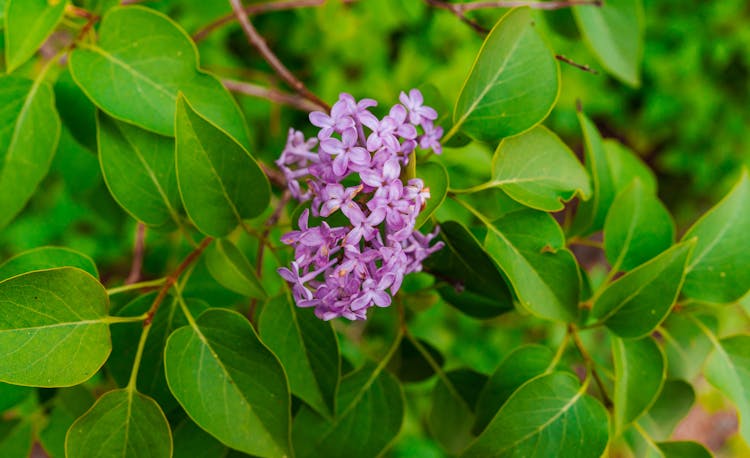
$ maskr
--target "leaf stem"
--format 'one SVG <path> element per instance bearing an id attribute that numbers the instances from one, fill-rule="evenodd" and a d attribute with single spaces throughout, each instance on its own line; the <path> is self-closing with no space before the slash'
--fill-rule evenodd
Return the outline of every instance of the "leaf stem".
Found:
<path id="1" fill-rule="evenodd" d="M 102 318 L 102 322 L 107 324 L 111 324 L 130 323 L 143 321 L 147 318 L 147 314 L 143 314 L 138 316 L 129 317 L 113 316 L 108 316 L 103 319 Z"/>
<path id="2" fill-rule="evenodd" d="M 150 288 L 159 287 L 163 285 L 166 280 L 166 277 L 162 277 L 157 279 L 133 283 L 127 284 L 117 287 L 107 289 L 107 294 L 110 296 L 130 291 Z"/>
<path id="3" fill-rule="evenodd" d="M 577 237 L 571 237 L 566 244 L 571 245 L 575 245 L 586 246 L 600 249 L 604 249 L 603 242 Z"/>
<path id="4" fill-rule="evenodd" d="M 561 343 L 560 344 L 552 360 L 549 365 L 545 371 L 545 374 L 551 373 L 558 364 L 564 354 L 568 344 L 570 340 L 571 334 L 570 332 L 566 332 Z"/>
<path id="5" fill-rule="evenodd" d="M 568 328 L 568 332 L 572 337 L 575 345 L 582 357 L 586 365 L 588 373 L 593 377 L 600 391 L 604 404 L 608 409 L 612 407 L 613 403 L 606 390 L 603 382 L 595 368 L 596 364 L 591 356 L 583 344 L 573 324 L 569 324 Z"/>
<path id="6" fill-rule="evenodd" d="M 448 192 L 459 195 L 460 194 L 468 194 L 473 193 L 480 192 L 484 190 L 491 189 L 499 186 L 500 183 L 492 179 L 491 181 L 467 188 L 461 189 L 456 189 L 450 188 Z"/>
<path id="7" fill-rule="evenodd" d="M 146 342 L 151 326 L 151 321 L 142 328 L 142 329 L 133 365 L 131 371 L 130 379 L 126 388 L 131 393 L 137 390 L 136 383 L 137 385 L 137 378 Z M 145 321 L 147 314 L 142 317 Z"/>

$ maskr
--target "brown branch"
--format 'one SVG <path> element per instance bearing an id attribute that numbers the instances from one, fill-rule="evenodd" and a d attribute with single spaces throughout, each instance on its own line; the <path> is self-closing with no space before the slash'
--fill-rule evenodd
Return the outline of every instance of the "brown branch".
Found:
<path id="1" fill-rule="evenodd" d="M 555 58 L 560 61 L 579 69 L 583 71 L 588 72 L 595 75 L 598 75 L 598 72 L 590 67 L 589 65 L 585 64 L 579 64 L 563 55 L 555 55 Z"/>
<path id="2" fill-rule="evenodd" d="M 287 188 L 287 182 L 286 178 L 283 173 L 278 170 L 271 167 L 260 161 L 259 160 L 259 165 L 271 183 L 281 188 Z"/>
<path id="3" fill-rule="evenodd" d="M 263 38 L 257 31 L 250 21 L 241 4 L 241 0 L 230 0 L 231 5 L 250 44 L 258 50 L 258 51 L 279 76 L 300 95 L 318 105 L 326 111 L 330 111 L 330 106 L 325 102 L 307 89 L 304 84 L 293 75 L 271 50 Z"/>
<path id="4" fill-rule="evenodd" d="M 325 3 L 325 0 L 290 0 L 281 2 L 269 2 L 247 5 L 243 9 L 244 13 L 248 15 L 256 15 L 270 12 L 309 7 L 319 6 Z M 215 30 L 235 20 L 237 15 L 230 13 L 205 26 L 196 32 L 193 36 L 193 41 L 196 43 L 204 39 Z"/>
<path id="5" fill-rule="evenodd" d="M 468 25 L 478 33 L 481 35 L 486 35 L 489 31 L 489 30 L 474 20 L 467 17 L 464 12 L 457 9 L 455 4 L 439 0 L 425 0 L 426 3 L 431 6 L 449 11 L 455 15 L 460 20 Z"/>
<path id="6" fill-rule="evenodd" d="M 140 280 L 143 262 L 145 246 L 145 238 L 146 226 L 140 221 L 137 225 L 133 253 L 133 258 L 130 272 L 124 283 L 127 285 L 135 283 Z"/>
<path id="7" fill-rule="evenodd" d="M 228 90 L 250 96 L 266 99 L 276 103 L 287 105 L 299 110 L 308 112 L 320 110 L 321 106 L 297 95 L 288 93 L 272 88 L 262 86 L 251 83 L 228 79 L 223 79 L 222 82 Z"/>
<path id="8" fill-rule="evenodd" d="M 170 289 L 178 280 L 182 274 L 201 254 L 212 241 L 213 237 L 205 237 L 201 242 L 180 264 L 172 273 L 167 276 L 165 281 L 158 294 L 147 313 L 146 319 L 144 321 L 143 326 L 145 327 L 150 325 L 157 310 L 161 303 L 166 297 Z"/>
<path id="9" fill-rule="evenodd" d="M 603 6 L 603 0 L 578 0 L 556 1 L 536 1 L 514 0 L 507 0 L 503 1 L 479 1 L 463 3 L 454 3 L 450 4 L 452 10 L 460 12 L 491 8 L 509 8 L 526 6 L 533 9 L 546 10 L 554 10 L 576 6 L 587 5 L 600 7 Z"/>
<path id="10" fill-rule="evenodd" d="M 583 358 L 588 370 L 593 377 L 598 387 L 601 394 L 603 403 L 608 409 L 612 407 L 613 403 L 605 388 L 603 381 L 596 370 L 594 361 L 583 344 L 578 334 L 574 325 L 570 324 L 568 327 L 568 332 L 573 338 L 574 344 Z"/>

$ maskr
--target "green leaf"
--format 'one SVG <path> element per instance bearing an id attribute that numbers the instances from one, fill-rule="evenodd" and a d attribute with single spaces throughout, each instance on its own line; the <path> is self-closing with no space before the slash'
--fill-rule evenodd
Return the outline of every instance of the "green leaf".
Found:
<path id="1" fill-rule="evenodd" d="M 668 380 L 664 384 L 660 395 L 647 413 L 638 420 L 640 424 L 647 428 L 650 436 L 657 440 L 665 440 L 669 438 L 677 425 L 689 412 L 696 398 L 692 385 L 682 380 Z"/>
<path id="2" fill-rule="evenodd" d="M 704 371 L 706 379 L 730 399 L 738 410 L 740 418 L 740 434 L 746 442 L 750 442 L 750 335 L 737 335 L 717 340 L 712 334 L 710 337 L 714 344 L 714 351 L 707 361 Z"/>
<path id="3" fill-rule="evenodd" d="M 535 25 L 529 8 L 518 8 L 510 11 L 500 19 L 485 40 L 458 98 L 453 116 L 454 126 L 452 130 L 460 128 L 468 134 L 480 140 L 491 142 L 526 131 L 546 119 L 557 99 L 559 92 L 559 67 L 551 51 L 535 29 Z"/>
<path id="4" fill-rule="evenodd" d="M 175 330 L 168 339 L 165 352 L 165 371 L 169 388 L 193 421 L 229 447 L 251 454 L 265 457 L 289 455 L 290 397 L 284 370 L 278 360 L 259 339 L 246 318 L 233 311 L 211 308 L 188 326 Z"/>
<path id="5" fill-rule="evenodd" d="M 487 382 L 487 376 L 469 369 L 457 369 L 444 374 L 444 377 L 440 377 L 431 394 L 432 399 L 430 412 L 427 418 L 427 423 L 430 433 L 444 450 L 453 455 L 457 454 L 467 446 L 473 439 L 472 429 L 475 419 L 474 411 L 478 400 L 478 395 Z"/>
<path id="6" fill-rule="evenodd" d="M 61 125 L 55 106 L 53 92 L 50 86 L 40 79 L 32 81 L 11 76 L 0 76 L 0 106 L 4 108 L 0 112 L 0 150 L 0 228 L 6 226 L 24 206 L 48 171 L 60 137 Z"/>
<path id="7" fill-rule="evenodd" d="M 750 290 L 750 243 L 747 243 L 747 235 L 750 231 L 750 178 L 745 168 L 739 181 L 727 196 L 698 220 L 683 236 L 684 241 L 697 236 L 696 250 L 688 265 L 688 270 L 683 293 L 688 298 L 715 303 L 727 303 L 737 301 Z"/>
<path id="8" fill-rule="evenodd" d="M 200 114 L 225 129 L 234 139 L 247 148 L 249 144 L 247 129 L 241 112 L 230 94 L 214 76 L 198 71 L 198 52 L 186 32 L 165 15 L 143 6 L 113 7 L 104 16 L 100 25 L 98 43 L 94 45 L 80 42 L 70 56 L 70 71 L 75 81 L 93 102 L 110 116 L 166 136 L 174 136 L 175 108 L 178 93 L 182 92 Z"/>
<path id="9" fill-rule="evenodd" d="M 678 244 L 649 261 L 634 269 L 607 287 L 594 303 L 591 316 L 602 322 L 617 335 L 624 338 L 637 338 L 650 333 L 668 314 L 676 300 L 683 282 L 686 264 L 695 243 L 691 241 Z"/>
<path id="10" fill-rule="evenodd" d="M 139 368 L 136 386 L 139 391 L 155 399 L 167 413 L 177 407 L 177 403 L 168 388 L 164 371 L 164 350 L 167 339 L 174 330 L 189 323 L 174 298 L 168 298 L 161 305 L 153 316 L 152 323 L 144 348 Z M 117 324 L 111 329 L 112 341 L 112 356 L 107 363 L 107 368 L 120 387 L 125 387 L 129 381 L 134 361 L 137 344 L 143 330 L 143 322 Z M 156 296 L 156 292 L 135 298 L 117 312 L 117 316 L 128 317 L 141 316 L 149 310 Z M 198 316 L 210 307 L 204 302 L 193 298 L 186 300 L 186 305 L 193 315 Z"/>
<path id="11" fill-rule="evenodd" d="M 230 290 L 249 297 L 260 299 L 266 299 L 266 293 L 255 269 L 241 251 L 230 241 L 226 239 L 220 239 L 211 244 L 205 254 L 206 265 L 212 277 L 223 286 Z"/>
<path id="12" fill-rule="evenodd" d="M 24 273 L 37 270 L 43 270 L 60 267 L 76 267 L 90 274 L 97 279 L 98 273 L 96 266 L 91 258 L 81 253 L 67 248 L 47 246 L 37 248 L 23 252 L 9 259 L 0 265 L 0 281 Z"/>
<path id="13" fill-rule="evenodd" d="M 116 120 L 100 112 L 97 117 L 97 125 L 99 158 L 105 182 L 115 200 L 130 214 L 136 219 L 154 227 L 168 229 L 179 225 L 179 217 L 180 199 L 175 171 L 174 154 L 175 143 L 173 139 L 154 134 L 134 126 Z"/>
<path id="14" fill-rule="evenodd" d="M 443 298 L 463 312 L 477 318 L 490 318 L 512 309 L 512 297 L 505 279 L 495 263 L 482 246 L 465 226 L 455 221 L 448 221 L 440 224 L 440 238 L 445 244 L 444 248 L 434 253 L 424 261 L 425 266 L 431 274 L 456 286 L 440 287 L 438 290 Z"/>
<path id="15" fill-rule="evenodd" d="M 229 452 L 225 446 L 188 419 L 185 419 L 175 426 L 173 433 L 174 451 L 173 458 L 222 458 Z"/>
<path id="16" fill-rule="evenodd" d="M 3 363 L 0 367 L 0 381 L 30 386 L 49 387 L 69 386 L 85 382 L 104 364 L 111 350 L 110 334 L 106 319 L 109 302 L 106 292 L 101 284 L 89 274 L 76 268 L 65 267 L 57 269 L 38 271 L 13 277 L 0 283 L 0 359 Z"/>
<path id="17" fill-rule="evenodd" d="M 8 73 L 12 72 L 32 56 L 52 32 L 63 16 L 67 1 L 63 0 L 6 0 L 5 9 L 5 59 Z"/>
<path id="18" fill-rule="evenodd" d="M 17 419 L 6 421 L 0 420 L 0 456 L 7 457 L 16 457 L 20 458 L 30 456 L 33 442 L 33 423 L 28 419 Z"/>
<path id="19" fill-rule="evenodd" d="M 251 218 L 260 214 L 268 205 L 270 198 L 270 186 L 265 175 L 255 161 L 242 146 L 223 131 L 194 111 L 183 96 L 177 100 L 176 141 L 176 153 L 177 175 L 180 192 L 185 209 L 197 228 L 205 234 L 217 237 L 225 236 L 243 222 L 243 218 Z"/>
<path id="20" fill-rule="evenodd" d="M 95 402 L 93 395 L 81 385 L 72 387 L 58 390 L 53 401 L 53 407 L 50 412 L 45 426 L 38 434 L 39 441 L 47 454 L 53 458 L 65 458 L 65 441 L 67 432 L 76 419 L 82 416 Z"/>
<path id="21" fill-rule="evenodd" d="M 415 225 L 415 229 L 419 229 L 432 215 L 444 201 L 449 187 L 449 178 L 447 172 L 442 164 L 435 162 L 428 162 L 423 164 L 418 164 L 418 177 L 423 179 L 425 187 L 430 189 L 430 197 L 427 201 L 424 209 L 422 209 L 417 218 Z"/>
<path id="22" fill-rule="evenodd" d="M 401 387 L 393 376 L 368 364 L 342 378 L 336 401 L 336 416 L 332 419 L 326 419 L 306 406 L 302 407 L 294 419 L 292 434 L 296 458 L 319 457 L 324 456 L 328 458 L 349 457 L 367 458 L 379 456 L 393 441 L 401 428 L 404 415 L 404 399 Z"/>
<path id="23" fill-rule="evenodd" d="M 670 377 L 691 380 L 695 379 L 702 371 L 703 365 L 713 347 L 711 341 L 700 327 L 696 324 L 696 320 L 714 333 L 718 331 L 718 320 L 712 315 L 697 315 L 693 313 L 689 315 L 683 314 L 670 314 L 658 331 L 664 335 L 665 350 L 669 361 L 668 368 Z"/>
<path id="24" fill-rule="evenodd" d="M 484 432 L 471 444 L 461 457 L 503 457 L 507 456 L 542 457 L 558 456 L 560 450 L 564 450 L 566 458 L 599 458 L 606 448 L 608 441 L 608 419 L 606 410 L 597 400 L 586 394 L 587 383 L 581 386 L 576 377 L 568 373 L 555 372 L 534 378 L 523 385 L 512 395 L 494 417 Z"/>
<path id="25" fill-rule="evenodd" d="M 564 208 L 563 202 L 570 200 L 577 192 L 584 201 L 591 196 L 590 179 L 585 169 L 570 149 L 552 132 L 540 124 L 524 134 L 502 140 L 493 157 L 493 174 L 491 183 L 499 187 L 512 198 L 525 206 L 546 211 L 558 211 Z"/>
<path id="26" fill-rule="evenodd" d="M 33 389 L 26 386 L 13 385 L 0 382 L 0 413 L 4 412 L 18 404 L 26 398 L 32 393 Z"/>
<path id="27" fill-rule="evenodd" d="M 433 367 L 430 363 L 414 344 L 410 339 L 403 339 L 398 349 L 389 362 L 387 368 L 392 373 L 401 381 L 405 383 L 410 383 L 419 382 L 427 379 L 434 375 L 435 371 Z M 440 351 L 428 342 L 418 338 L 416 338 L 419 343 L 427 352 L 438 366 L 442 368 L 444 363 L 444 358 Z M 413 300 L 414 296 L 410 295 L 405 301 L 408 305 L 413 306 Z"/>
<path id="28" fill-rule="evenodd" d="M 602 138 L 595 125 L 583 113 L 579 112 L 578 117 L 581 126 L 584 142 L 585 165 L 592 179 L 593 187 L 592 199 L 579 203 L 571 233 L 584 236 L 597 231 L 603 228 L 606 216 L 617 192 L 615 180 L 615 172 L 606 152 Z"/>
<path id="29" fill-rule="evenodd" d="M 287 373 L 291 392 L 307 403 L 315 410 L 324 416 L 330 416 L 335 411 L 334 404 L 341 371 L 340 351 L 336 335 L 330 322 L 324 322 L 315 316 L 312 309 L 301 309 L 296 307 L 286 295 L 281 295 L 268 302 L 263 308 L 258 323 L 260 336 L 265 344 L 277 355 Z"/>
<path id="30" fill-rule="evenodd" d="M 584 41 L 607 71 L 621 81 L 632 86 L 640 86 L 640 68 L 644 44 L 644 35 L 643 16 L 641 0 L 608 0 L 600 6 L 574 6 L 572 9 Z"/>
<path id="31" fill-rule="evenodd" d="M 637 177 L 631 184 L 620 192 L 612 204 L 605 221 L 604 230 L 604 248 L 607 259 L 616 271 L 629 271 L 667 249 L 673 244 L 675 230 L 674 223 L 668 211 L 652 191 L 648 190 Z"/>
<path id="32" fill-rule="evenodd" d="M 551 215 L 533 210 L 522 210 L 509 213 L 491 223 L 486 222 L 488 229 L 485 244 L 487 251 L 496 261 L 511 283 L 522 307 L 535 315 L 548 319 L 567 322 L 574 321 L 577 315 L 580 285 L 579 271 L 575 258 L 565 246 L 565 237 L 560 227 Z"/>
<path id="33" fill-rule="evenodd" d="M 618 192 L 625 188 L 636 178 L 640 180 L 646 190 L 655 194 L 657 189 L 657 180 L 653 171 L 635 153 L 615 139 L 608 138 L 603 140 L 603 144 L 606 160 L 610 169 L 612 182 L 615 188 Z"/>
<path id="34" fill-rule="evenodd" d="M 664 458 L 711 458 L 714 456 L 703 445 L 696 442 L 688 441 L 672 441 L 656 443 L 662 453 Z"/>
<path id="35" fill-rule="evenodd" d="M 643 339 L 635 340 L 631 339 L 625 340 L 616 337 L 612 337 L 612 348 L 615 374 L 614 381 L 614 418 L 616 431 L 623 431 L 626 426 L 636 420 L 651 407 L 661 392 L 666 376 L 666 359 L 661 349 L 649 335 Z"/>
<path id="36" fill-rule="evenodd" d="M 546 372 L 553 360 L 554 355 L 549 348 L 541 345 L 525 345 L 515 349 L 507 355 L 490 377 L 479 396 L 476 412 L 476 419 L 473 430 L 478 433 L 484 430 L 501 407 L 516 390 L 527 381 Z"/>
<path id="37" fill-rule="evenodd" d="M 142 457 L 145 453 L 154 458 L 171 458 L 173 449 L 171 431 L 166 418 L 157 403 L 152 399 L 133 390 L 124 389 L 110 391 L 99 398 L 92 408 L 72 424 L 67 434 L 65 448 L 67 458 L 92 457 L 113 457 L 131 458 Z"/>

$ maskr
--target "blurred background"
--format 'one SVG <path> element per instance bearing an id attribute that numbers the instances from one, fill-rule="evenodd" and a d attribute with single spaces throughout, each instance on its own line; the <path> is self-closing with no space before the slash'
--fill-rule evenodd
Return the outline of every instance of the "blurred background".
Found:
<path id="1" fill-rule="evenodd" d="M 574 109 L 578 100 L 606 137 L 614 137 L 637 153 L 657 173 L 660 196 L 675 217 L 679 233 L 726 193 L 744 165 L 750 165 L 750 4 L 747 0 L 697 1 L 671 0 L 644 0 L 645 40 L 640 87 L 630 87 L 608 76 L 582 41 L 570 10 L 536 12 L 539 26 L 555 52 L 597 71 L 597 75 L 563 63 L 560 102 L 545 123 L 576 152 L 582 152 L 581 137 Z M 419 0 L 330 0 L 321 5 L 256 15 L 251 20 L 280 59 L 315 93 L 330 103 L 342 92 L 377 99 L 382 107 L 396 103 L 400 91 L 415 87 L 425 88 L 426 103 L 445 113 L 450 111 L 484 38 L 447 11 L 431 8 Z M 66 120 L 52 171 L 23 213 L 0 234 L 0 261 L 24 250 L 44 245 L 61 245 L 87 253 L 98 263 L 104 282 L 121 282 L 130 269 L 135 223 L 112 199 L 103 182 L 95 150 L 93 108 L 78 91 L 67 73 L 62 73 L 55 87 L 58 104 L 79 104 L 81 117 Z M 477 371 L 488 373 L 520 342 L 556 343 L 564 329 L 512 313 L 490 321 L 478 321 L 461 315 L 431 295 L 411 308 L 420 312 L 414 316 L 413 332 L 437 347 L 445 357 L 446 369 L 461 361 Z M 271 69 L 246 40 L 236 23 L 231 22 L 203 37 L 198 44 L 203 68 L 222 77 L 285 89 Z M 269 164 L 279 156 L 290 126 L 310 132 L 306 113 L 260 99 L 238 95 L 250 128 L 254 155 Z M 706 387 L 696 408 L 678 428 L 678 434 L 699 440 L 724 456 L 750 456 L 747 446 L 731 436 L 736 429 L 737 417 L 725 408 L 722 399 Z M 408 385 L 408 419 L 391 456 L 442 456 L 441 449 L 423 434 L 423 412 L 428 412 L 430 383 Z M 227 1 L 161 0 L 142 2 L 167 14 L 192 34 L 231 11 Z M 387 344 L 388 314 L 375 314 L 366 328 L 346 328 L 351 341 L 362 345 L 343 349 L 353 363 Z M 443 162 L 479 179 L 489 174 L 488 166 L 495 145 L 476 145 L 462 149 L 446 149 Z M 179 237 L 148 232 L 144 275 L 160 273 L 178 254 Z M 474 12 L 470 16 L 489 29 L 506 10 L 491 9 Z M 212 305 L 232 304 L 239 299 L 220 288 L 202 286 L 209 291 Z M 77 2 L 91 10 L 107 0 Z M 748 323 L 720 323 L 723 329 Z M 419 278 L 412 280 L 412 288 L 418 289 Z M 210 283 L 210 276 L 195 276 Z"/>

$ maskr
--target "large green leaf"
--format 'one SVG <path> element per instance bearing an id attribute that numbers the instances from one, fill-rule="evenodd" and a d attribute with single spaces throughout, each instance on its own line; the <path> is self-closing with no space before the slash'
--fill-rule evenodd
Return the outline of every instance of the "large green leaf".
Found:
<path id="1" fill-rule="evenodd" d="M 107 294 L 102 285 L 88 273 L 71 266 L 56 269 L 37 271 L 13 277 L 0 283 L 0 361 L 0 381 L 17 384 L 43 387 L 70 386 L 86 381 L 103 365 L 111 350 L 110 334 L 106 319 L 109 303 Z"/>
<path id="2" fill-rule="evenodd" d="M 171 432 L 167 419 L 157 403 L 152 399 L 133 390 L 123 389 L 109 392 L 100 397 L 91 409 L 72 424 L 66 437 L 65 448 L 67 458 L 104 458 L 138 458 L 146 456 L 150 458 L 170 458 L 173 450 Z"/>
<path id="3" fill-rule="evenodd" d="M 435 162 L 427 162 L 418 166 L 418 177 L 423 179 L 425 187 L 429 188 L 431 197 L 427 201 L 425 206 L 418 215 L 415 225 L 415 229 L 419 229 L 430 217 L 443 202 L 447 194 L 449 186 L 449 178 L 447 172 L 442 164 Z"/>
<path id="4" fill-rule="evenodd" d="M 512 10 L 500 19 L 485 40 L 458 98 L 453 117 L 455 130 L 459 128 L 477 139 L 490 142 L 526 131 L 546 118 L 557 100 L 559 89 L 559 66 L 551 51 L 536 30 L 530 8 L 518 8 Z"/>
<path id="5" fill-rule="evenodd" d="M 563 202 L 568 201 L 577 193 L 585 200 L 591 196 L 591 186 L 588 174 L 571 150 L 555 134 L 545 127 L 540 125 L 521 135 L 504 139 L 498 146 L 493 157 L 493 174 L 491 182 L 517 201 L 529 207 L 546 211 L 557 211 L 564 208 Z"/>
<path id="6" fill-rule="evenodd" d="M 219 128 L 194 111 L 183 96 L 177 100 L 176 141 L 176 154 L 177 176 L 180 192 L 185 209 L 197 228 L 208 235 L 219 237 L 226 235 L 239 225 L 244 218 L 251 218 L 260 214 L 268 205 L 270 198 L 270 188 L 267 178 L 255 161 L 241 145 Z"/>
<path id="7" fill-rule="evenodd" d="M 614 415 L 615 427 L 617 431 L 623 431 L 625 426 L 639 418 L 656 400 L 664 384 L 666 376 L 666 359 L 661 349 L 651 337 L 647 337 L 638 340 L 630 339 L 626 340 L 615 337 L 612 338 L 612 346 L 615 375 L 614 402 Z"/>
<path id="8" fill-rule="evenodd" d="M 492 374 L 480 394 L 477 404 L 475 425 L 473 429 L 477 434 L 485 429 L 497 412 L 512 394 L 524 383 L 548 370 L 554 356 L 550 348 L 540 345 L 526 345 L 517 348 L 510 353 L 505 358 Z"/>
<path id="9" fill-rule="evenodd" d="M 60 137 L 61 125 L 54 103 L 54 95 L 50 86 L 41 80 L 32 81 L 11 76 L 0 76 L 0 134 L 0 228 L 5 227 L 24 206 L 48 171 Z"/>
<path id="10" fill-rule="evenodd" d="M 736 301 L 750 291 L 750 245 L 747 241 L 747 236 L 750 232 L 750 178 L 745 168 L 739 181 L 728 195 L 694 224 L 684 235 L 683 240 L 688 240 L 697 236 L 696 250 L 688 265 L 688 271 L 683 292 L 686 297 L 703 301 L 717 303 L 726 303 Z"/>
<path id="11" fill-rule="evenodd" d="M 101 23 L 98 43 L 94 45 L 80 42 L 69 58 L 71 74 L 80 87 L 97 106 L 111 116 L 163 135 L 174 136 L 175 108 L 178 93 L 182 92 L 202 115 L 223 128 L 245 147 L 249 147 L 248 134 L 242 114 L 229 93 L 214 76 L 198 71 L 198 52 L 187 34 L 179 26 L 166 16 L 151 9 L 137 6 L 111 8 L 104 16 Z"/>
<path id="12" fill-rule="evenodd" d="M 206 265 L 210 273 L 218 283 L 227 288 L 242 295 L 259 299 L 266 299 L 266 293 L 255 269 L 241 251 L 230 241 L 226 239 L 218 239 L 207 250 L 205 256 Z"/>
<path id="13" fill-rule="evenodd" d="M 431 394 L 432 400 L 430 413 L 427 418 L 427 425 L 431 434 L 437 441 L 441 447 L 454 456 L 465 448 L 473 439 L 472 427 L 475 420 L 475 407 L 477 403 L 479 394 L 487 381 L 487 376 L 469 369 L 458 369 L 446 373 L 439 378 Z"/>
<path id="14" fill-rule="evenodd" d="M 390 360 L 387 369 L 401 381 L 405 383 L 418 382 L 425 380 L 431 377 L 435 374 L 435 368 L 433 363 L 440 368 L 444 366 L 445 359 L 441 352 L 430 343 L 421 339 L 415 337 L 417 344 L 422 348 L 418 348 L 411 339 L 403 339 L 397 351 Z M 409 307 L 414 307 L 415 295 L 409 295 L 405 302 Z M 423 351 L 432 359 L 431 363 L 426 357 Z"/>
<path id="15" fill-rule="evenodd" d="M 653 171 L 634 152 L 615 139 L 608 138 L 603 140 L 603 144 L 606 160 L 610 167 L 612 182 L 615 188 L 618 192 L 625 188 L 636 178 L 640 180 L 646 190 L 656 193 L 657 187 L 657 180 Z"/>
<path id="16" fill-rule="evenodd" d="M 604 248 L 607 259 L 612 266 L 619 271 L 628 271 L 669 248 L 674 241 L 674 223 L 668 211 L 652 191 L 648 190 L 637 177 L 631 184 L 620 192 L 612 204 L 605 221 L 604 230 Z"/>
<path id="17" fill-rule="evenodd" d="M 750 442 L 750 335 L 737 335 L 725 338 L 718 341 L 711 335 L 715 346 L 714 351 L 707 361 L 704 372 L 707 380 L 726 395 L 734 404 L 739 412 L 740 418 L 740 433 L 746 442 Z"/>
<path id="18" fill-rule="evenodd" d="M 58 23 L 62 19 L 67 2 L 66 0 L 6 0 L 5 9 L 5 50 L 7 73 L 12 72 L 32 56 L 52 32 Z"/>
<path id="19" fill-rule="evenodd" d="M 136 386 L 142 393 L 154 398 L 165 411 L 169 412 L 177 406 L 177 402 L 171 394 L 167 385 L 164 370 L 164 350 L 167 339 L 174 330 L 189 323 L 174 298 L 168 298 L 162 303 L 153 317 L 151 327 L 143 351 L 137 377 Z M 107 363 L 107 367 L 114 379 L 121 387 L 125 387 L 129 381 L 135 358 L 137 344 L 143 330 L 143 324 L 139 322 L 119 324 L 112 328 L 112 356 Z M 156 296 L 156 292 L 135 298 L 119 310 L 116 315 L 124 317 L 133 317 L 142 315 L 149 310 Z M 193 298 L 186 300 L 186 304 L 192 315 L 197 316 L 210 307 L 204 302 Z"/>
<path id="20" fill-rule="evenodd" d="M 330 322 L 324 322 L 315 316 L 312 309 L 301 309 L 296 307 L 286 295 L 281 295 L 265 304 L 259 319 L 259 332 L 263 341 L 279 358 L 287 373 L 291 391 L 322 415 L 329 416 L 335 411 L 334 405 L 341 369 L 340 353 L 336 335 Z"/>
<path id="21" fill-rule="evenodd" d="M 445 300 L 470 316 L 481 318 L 490 318 L 512 309 L 512 296 L 505 279 L 495 263 L 471 232 L 459 222 L 448 221 L 440 224 L 440 239 L 445 243 L 444 247 L 425 260 L 425 266 L 430 273 L 451 284 L 438 289 Z"/>
<path id="22" fill-rule="evenodd" d="M 266 457 L 289 455 L 290 399 L 286 377 L 279 361 L 258 338 L 248 320 L 236 312 L 220 309 L 209 309 L 189 326 L 178 329 L 169 337 L 165 352 L 165 371 L 169 388 L 193 421 L 228 446 L 246 453 Z"/>
<path id="23" fill-rule="evenodd" d="M 671 313 L 659 329 L 664 337 L 664 347 L 668 360 L 668 369 L 670 378 L 678 378 L 686 380 L 694 380 L 702 371 L 703 365 L 713 347 L 711 341 L 698 323 L 714 333 L 718 331 L 718 321 L 714 315 L 698 315 L 693 312 L 689 314 L 681 313 Z"/>
<path id="24" fill-rule="evenodd" d="M 653 330 L 668 314 L 676 300 L 683 282 L 686 264 L 694 245 L 693 241 L 678 244 L 656 257 L 628 273 L 607 287 L 594 303 L 591 316 L 601 321 L 616 334 L 625 338 L 634 338 L 644 336 Z"/>
<path id="25" fill-rule="evenodd" d="M 174 458 L 223 458 L 227 453 L 227 448 L 213 437 L 190 420 L 186 418 L 175 426 L 173 431 L 174 453 Z"/>
<path id="26" fill-rule="evenodd" d="M 404 415 L 404 399 L 401 387 L 393 376 L 370 364 L 366 364 L 343 378 L 336 398 L 336 416 L 331 419 L 324 418 L 304 405 L 295 417 L 292 432 L 295 454 L 297 458 L 317 457 L 336 458 L 352 457 L 365 458 L 380 456 L 395 438 L 400 430 Z"/>
<path id="27" fill-rule="evenodd" d="M 659 442 L 657 445 L 661 453 L 664 458 L 712 458 L 713 454 L 700 443 L 691 441 L 670 441 L 668 442 Z"/>
<path id="28" fill-rule="evenodd" d="M 581 386 L 576 377 L 568 373 L 555 372 L 532 379 L 524 384 L 512 395 L 498 412 L 485 430 L 462 455 L 462 457 L 493 457 L 522 456 L 528 458 L 558 456 L 563 449 L 567 458 L 599 458 L 606 448 L 608 441 L 608 419 L 606 410 L 597 400 L 586 394 L 586 384 Z"/>
<path id="29" fill-rule="evenodd" d="M 179 223 L 180 198 L 176 178 L 174 156 L 174 140 L 158 135 L 119 121 L 99 112 L 97 122 L 99 158 L 104 178 L 112 195 L 119 204 L 135 218 L 151 226 L 170 229 Z"/>
<path id="30" fill-rule="evenodd" d="M 37 248 L 23 252 L 9 259 L 0 265 L 0 281 L 24 273 L 37 270 L 42 270 L 60 267 L 76 267 L 87 272 L 93 276 L 98 278 L 98 271 L 93 261 L 88 256 L 68 248 L 47 246 Z"/>
<path id="31" fill-rule="evenodd" d="M 614 76 L 620 80 L 632 86 L 638 86 L 640 82 L 640 66 L 644 44 L 643 17 L 641 0 L 608 0 L 601 5 L 597 6 L 586 5 L 573 7 L 573 12 L 584 40 L 603 66 Z"/>
<path id="32" fill-rule="evenodd" d="M 506 275 L 513 287 L 522 307 L 534 314 L 544 318 L 567 322 L 574 321 L 577 315 L 580 285 L 579 271 L 575 258 L 565 246 L 565 237 L 560 227 L 551 215 L 533 210 L 521 210 L 509 213 L 489 224 L 485 244 L 487 251 L 495 260 Z"/>

